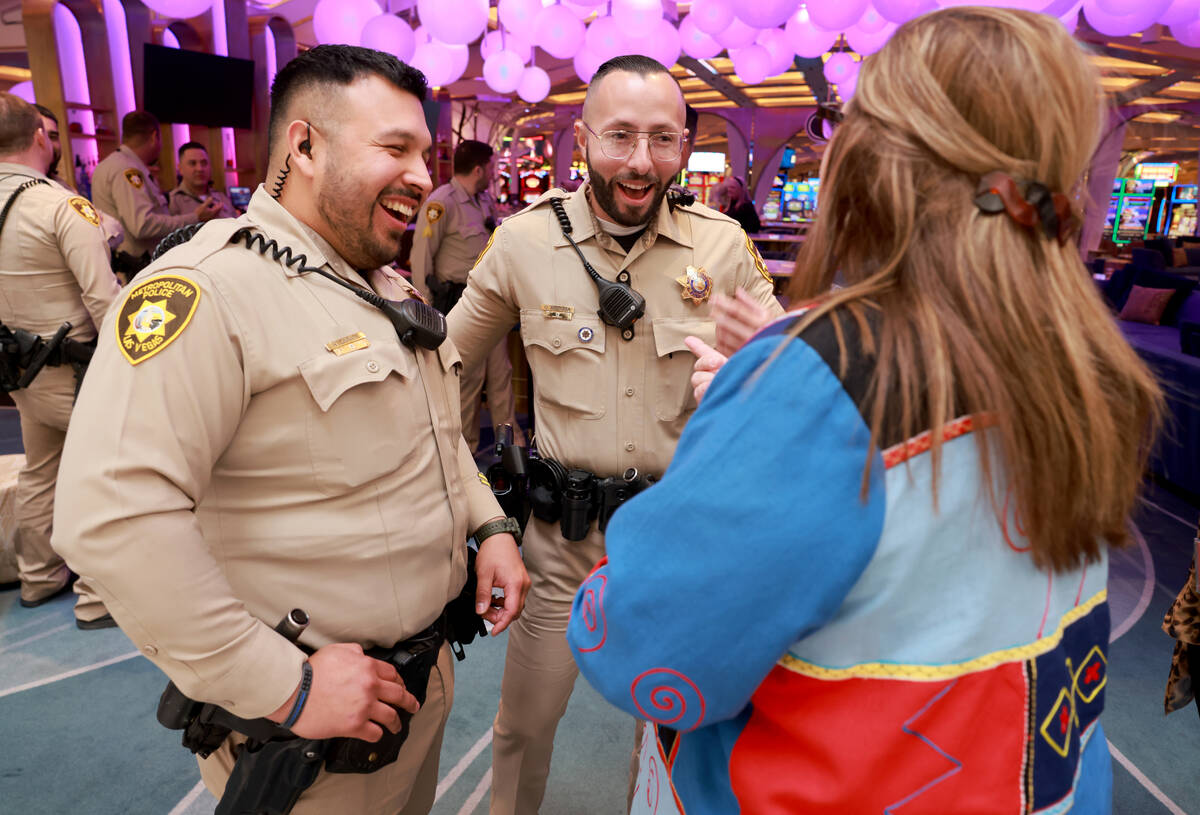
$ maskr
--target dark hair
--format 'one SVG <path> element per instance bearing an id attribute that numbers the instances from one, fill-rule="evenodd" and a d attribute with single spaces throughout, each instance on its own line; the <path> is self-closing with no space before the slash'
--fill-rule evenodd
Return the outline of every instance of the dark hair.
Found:
<path id="1" fill-rule="evenodd" d="M 207 154 L 208 152 L 206 146 L 197 141 L 189 141 L 178 148 L 178 155 L 181 159 L 184 152 L 190 149 L 198 149 L 203 151 Z"/>
<path id="2" fill-rule="evenodd" d="M 357 46 L 343 45 L 319 45 L 298 55 L 278 72 L 271 87 L 271 108 L 268 131 L 269 145 L 274 145 L 280 136 L 280 129 L 286 125 L 284 119 L 292 102 L 300 93 L 321 85 L 348 85 L 364 75 L 377 75 L 423 102 L 426 98 L 428 86 L 424 74 L 389 54 Z"/>
<path id="3" fill-rule="evenodd" d="M 463 140 L 456 146 L 453 158 L 453 174 L 458 175 L 464 175 L 469 173 L 477 167 L 486 165 L 492 158 L 494 154 L 493 148 L 482 142 L 475 140 Z"/>
<path id="4" fill-rule="evenodd" d="M 143 111 L 132 111 L 123 117 L 121 127 L 122 142 L 127 144 L 133 141 L 141 141 L 149 138 L 160 131 L 160 125 L 158 119 L 153 114 Z"/>
<path id="5" fill-rule="evenodd" d="M 0 92 L 0 154 L 21 153 L 30 148 L 37 130 L 43 126 L 35 108 L 23 99 L 10 93 Z"/>
<path id="6" fill-rule="evenodd" d="M 56 124 L 58 124 L 58 119 L 54 112 L 48 108 L 38 103 L 34 103 L 33 106 L 41 116 L 48 118 Z"/>
<path id="7" fill-rule="evenodd" d="M 687 104 L 683 99 L 682 89 L 677 80 L 663 64 L 652 58 L 643 55 L 632 54 L 618 56 L 610 59 L 603 63 L 593 75 L 588 84 L 584 103 L 586 108 L 588 99 L 604 77 L 613 72 L 622 71 L 636 74 L 642 76 L 648 76 L 656 74 L 664 74 L 671 78 L 680 90 L 681 103 L 685 106 L 685 117 Z"/>

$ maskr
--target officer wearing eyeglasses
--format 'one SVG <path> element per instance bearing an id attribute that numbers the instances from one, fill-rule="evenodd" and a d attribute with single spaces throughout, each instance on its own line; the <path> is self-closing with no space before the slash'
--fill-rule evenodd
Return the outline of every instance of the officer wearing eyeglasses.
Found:
<path id="1" fill-rule="evenodd" d="M 669 186 L 684 164 L 685 108 L 679 85 L 662 64 L 643 56 L 622 56 L 602 64 L 590 83 L 575 137 L 589 167 L 589 181 L 572 193 L 554 189 L 501 225 L 471 271 L 464 295 L 448 318 L 449 333 L 468 367 L 479 363 L 510 327 L 517 322 L 533 373 L 538 453 L 572 471 L 603 480 L 636 474 L 632 483 L 641 485 L 665 471 L 685 423 L 696 406 L 689 383 L 694 359 L 683 340 L 690 335 L 715 343 L 712 295 L 744 289 L 771 314 L 781 314 L 766 267 L 737 222 L 698 203 L 685 204 L 668 196 Z M 581 581 L 605 554 L 604 535 L 595 520 L 583 528 L 581 540 L 567 539 L 562 523 L 531 517 L 524 538 L 524 559 L 533 584 L 523 617 L 511 627 L 498 714 L 494 725 L 492 815 L 535 814 L 544 796 L 556 726 L 566 707 L 578 672 L 564 637 L 573 597 Z M 600 277 L 609 283 L 624 281 L 645 299 L 644 315 L 628 328 L 605 322 L 599 284 L 588 275 L 571 241 Z M 552 203 L 557 199 L 571 228 L 569 240 Z M 653 541 L 647 541 L 647 557 L 653 557 Z"/>

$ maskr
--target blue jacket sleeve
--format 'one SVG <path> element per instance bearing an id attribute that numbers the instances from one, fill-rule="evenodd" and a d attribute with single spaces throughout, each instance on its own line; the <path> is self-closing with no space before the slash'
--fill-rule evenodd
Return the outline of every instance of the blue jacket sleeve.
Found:
<path id="1" fill-rule="evenodd" d="M 831 619 L 871 558 L 882 530 L 885 501 L 881 459 L 876 452 L 867 502 L 861 499 L 861 479 L 869 448 L 869 431 L 854 403 L 821 355 L 802 340 L 786 340 L 777 334 L 757 337 L 725 365 L 687 426 L 663 480 L 622 507 L 607 527 L 607 557 L 582 585 L 574 601 L 567 635 L 580 669 L 592 685 L 612 703 L 638 717 L 684 731 L 735 717 L 789 646 Z M 782 353 L 763 367 L 783 342 Z"/>

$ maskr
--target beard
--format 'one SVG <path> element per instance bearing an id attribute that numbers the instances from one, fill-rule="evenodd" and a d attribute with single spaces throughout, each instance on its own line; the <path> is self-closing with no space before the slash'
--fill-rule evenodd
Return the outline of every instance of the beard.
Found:
<path id="1" fill-rule="evenodd" d="M 590 157 L 586 157 L 591 189 L 598 205 L 614 222 L 622 226 L 631 227 L 648 224 L 657 214 L 667 190 L 667 184 L 655 176 L 641 176 L 630 174 L 619 175 L 612 178 L 607 178 L 597 171 L 590 161 Z M 622 182 L 642 182 L 652 184 L 653 192 L 644 214 L 625 209 L 616 200 L 615 184 Z"/>
<path id="2" fill-rule="evenodd" d="M 388 230 L 389 239 L 381 239 L 374 231 L 375 210 L 380 206 L 378 198 L 360 204 L 361 186 L 332 164 L 325 175 L 325 180 L 317 194 L 317 210 L 330 229 L 338 243 L 335 247 L 345 260 L 357 269 L 363 270 L 379 268 L 395 260 L 399 253 L 405 227 L 399 224 Z M 387 189 L 380 195 L 406 195 L 421 201 L 422 192 L 404 189 Z"/>

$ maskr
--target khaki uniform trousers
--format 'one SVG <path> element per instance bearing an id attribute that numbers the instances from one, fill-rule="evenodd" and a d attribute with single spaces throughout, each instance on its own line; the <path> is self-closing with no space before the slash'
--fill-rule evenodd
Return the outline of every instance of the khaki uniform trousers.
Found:
<path id="1" fill-rule="evenodd" d="M 564 541 L 557 526 L 531 517 L 522 545 L 525 564 L 532 582 L 523 613 L 509 630 L 499 709 L 493 727 L 493 780 L 490 815 L 532 815 L 538 811 L 544 796 L 557 726 L 567 707 L 578 672 L 565 635 L 574 596 L 581 583 L 605 554 L 604 537 L 594 524 L 587 538 L 581 541 Z"/>
<path id="2" fill-rule="evenodd" d="M 453 663 L 449 646 L 443 644 L 435 667 L 430 674 L 425 703 L 410 722 L 410 732 L 395 762 L 371 774 L 336 774 L 322 771 L 313 785 L 303 793 L 292 811 L 293 815 L 330 815 L 334 813 L 353 813 L 357 815 L 427 815 L 434 803 L 438 779 L 438 768 L 444 730 L 453 702 L 454 688 Z M 244 737 L 236 736 L 227 741 L 206 759 L 198 759 L 202 778 L 208 790 L 219 799 L 234 765 L 233 745 L 245 741 Z"/>
<path id="3" fill-rule="evenodd" d="M 480 437 L 479 405 L 483 386 L 486 379 L 490 419 L 493 427 L 511 424 L 514 430 L 514 443 L 525 447 L 524 435 L 515 417 L 515 402 L 512 384 L 512 369 L 506 337 L 489 352 L 484 365 L 462 371 L 460 390 L 461 397 L 463 434 L 472 453 L 478 449 Z"/>
<path id="4" fill-rule="evenodd" d="M 14 541 L 21 583 L 21 598 L 27 601 L 37 601 L 59 591 L 69 580 L 69 571 L 64 561 L 51 546 L 51 538 L 56 482 L 67 430 L 73 406 L 75 382 L 73 369 L 68 365 L 42 368 L 29 388 L 11 392 L 19 412 L 22 438 L 27 462 L 18 475 L 17 498 L 17 522 Z M 102 602 L 81 577 L 74 586 L 78 598 L 74 612 L 80 620 L 91 621 L 107 614 Z"/>

